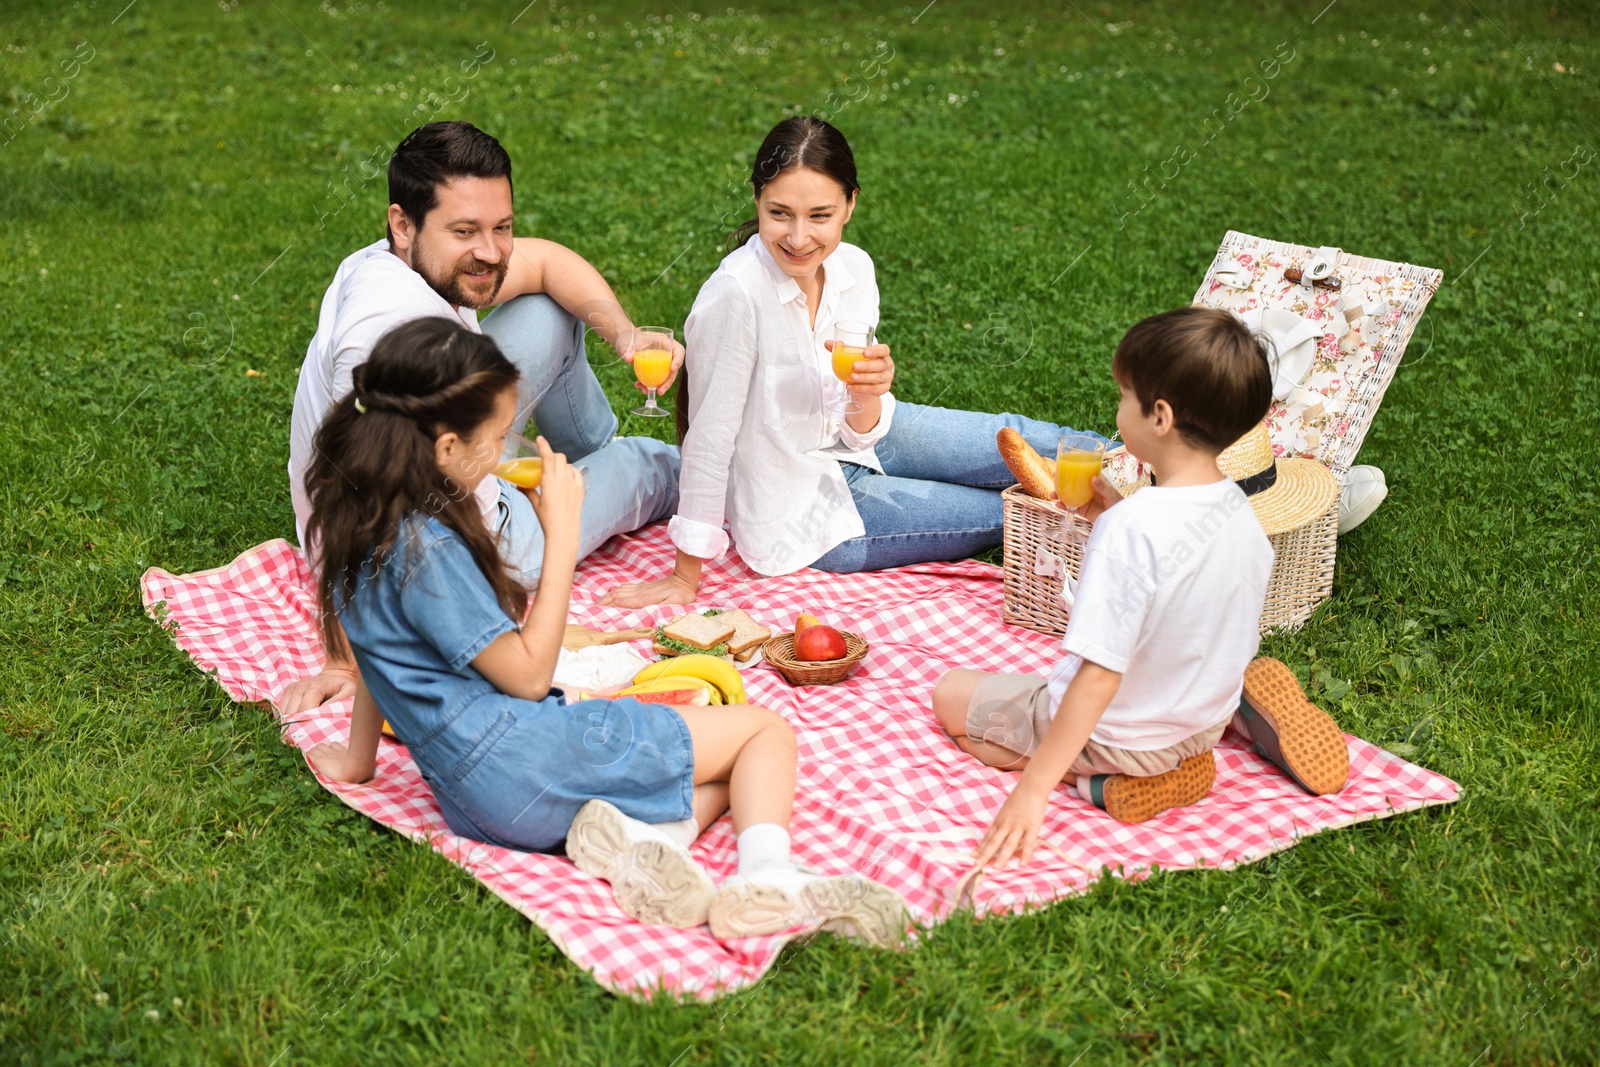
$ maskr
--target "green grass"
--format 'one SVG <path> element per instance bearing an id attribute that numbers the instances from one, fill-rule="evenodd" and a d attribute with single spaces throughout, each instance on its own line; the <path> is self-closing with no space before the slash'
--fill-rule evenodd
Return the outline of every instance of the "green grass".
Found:
<path id="1" fill-rule="evenodd" d="M 1600 49 L 1588 4 L 1397 4 L 1275 5 L 983 5 L 749 4 L 691 15 L 686 0 L 648 7 L 477 3 L 441 18 L 371 3 L 162 3 L 8 3 L 0 22 L 10 124 L 0 131 L 0 388 L 5 400 L 0 561 L 0 1061 L 27 1063 L 1121 1063 L 1172 1062 L 1525 1064 L 1594 1062 L 1600 1028 L 1596 542 L 1596 431 Z M 321 791 L 263 711 L 233 705 L 141 614 L 135 581 L 145 566 L 202 569 L 293 528 L 284 475 L 293 386 L 322 291 L 341 257 L 380 234 L 384 192 L 365 164 L 419 120 L 463 116 L 500 135 L 516 160 L 518 229 L 569 243 L 603 270 L 638 320 L 680 323 L 743 206 L 739 184 L 762 133 L 782 115 L 829 106 L 857 149 L 865 192 L 849 237 L 874 254 L 903 397 L 1108 426 L 1115 402 L 1107 361 L 1120 332 L 1141 316 L 1186 302 L 1227 228 L 1441 267 L 1446 275 L 1361 453 L 1387 470 L 1393 497 L 1340 551 L 1335 597 L 1308 627 L 1270 642 L 1346 727 L 1462 782 L 1459 804 L 1315 837 L 1268 866 L 1112 884 L 1033 916 L 942 925 L 913 953 L 885 956 L 825 939 L 791 949 L 752 992 L 712 1005 L 643 1005 L 604 994 L 531 926 L 448 863 L 351 813 Z M 1294 57 L 1208 145 L 1194 130 L 1286 42 Z M 1181 141 L 1196 157 L 1119 229 L 1128 182 L 1158 171 Z M 619 366 L 599 369 L 618 404 L 633 395 Z M 1530 186 L 1562 170 L 1533 215 Z M 866 79 L 858 65 L 877 51 L 884 76 Z"/>

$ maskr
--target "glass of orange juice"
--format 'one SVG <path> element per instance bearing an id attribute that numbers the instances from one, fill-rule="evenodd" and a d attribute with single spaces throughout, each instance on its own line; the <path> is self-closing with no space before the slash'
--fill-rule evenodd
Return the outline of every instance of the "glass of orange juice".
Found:
<path id="1" fill-rule="evenodd" d="M 1097 437 L 1084 434 L 1072 433 L 1060 435 L 1057 456 L 1057 495 L 1061 504 L 1070 509 L 1079 509 L 1095 498 L 1091 480 L 1102 470 L 1106 443 Z"/>
<path id="2" fill-rule="evenodd" d="M 650 326 L 633 329 L 632 363 L 637 379 L 646 389 L 646 404 L 632 410 L 632 414 L 647 417 L 667 417 L 669 412 L 657 405 L 657 391 L 665 384 L 671 373 L 672 361 L 671 346 L 675 335 L 671 328 Z"/>
<path id="3" fill-rule="evenodd" d="M 874 328 L 871 324 L 852 321 L 840 321 L 835 324 L 834 343 L 831 353 L 833 371 L 836 377 L 846 385 L 848 400 L 844 410 L 846 414 L 855 414 L 863 410 L 861 404 L 848 391 L 849 383 L 856 362 L 864 358 L 865 348 L 875 343 Z"/>
<path id="4" fill-rule="evenodd" d="M 519 433 L 514 432 L 508 433 L 502 460 L 493 471 L 497 476 L 524 490 L 529 490 L 539 487 L 542 477 L 542 459 L 535 443 Z"/>

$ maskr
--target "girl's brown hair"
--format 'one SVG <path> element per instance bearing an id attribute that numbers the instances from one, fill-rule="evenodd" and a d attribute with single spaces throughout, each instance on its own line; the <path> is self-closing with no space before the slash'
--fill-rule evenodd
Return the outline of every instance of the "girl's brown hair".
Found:
<path id="1" fill-rule="evenodd" d="M 516 387 L 518 372 L 491 339 L 445 317 L 412 320 L 388 331 L 376 343 L 368 360 L 353 371 L 353 391 L 333 406 L 318 431 L 306 482 L 312 508 L 305 539 L 318 560 L 318 587 L 324 639 L 330 651 L 347 648 L 337 613 L 354 598 L 358 581 L 390 561 L 402 524 L 432 515 L 462 538 L 510 618 L 521 620 L 528 593 L 506 570 L 494 539 L 483 522 L 472 492 L 439 469 L 435 451 L 436 438 L 449 431 L 468 438 L 492 416 L 500 396 Z"/>

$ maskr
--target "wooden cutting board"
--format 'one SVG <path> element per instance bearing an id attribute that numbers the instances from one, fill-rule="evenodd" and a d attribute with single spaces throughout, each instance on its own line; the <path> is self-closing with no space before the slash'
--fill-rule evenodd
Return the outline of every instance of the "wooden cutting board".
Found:
<path id="1" fill-rule="evenodd" d="M 567 624 L 562 647 L 568 650 L 576 650 L 592 646 L 613 644 L 653 637 L 654 628 L 637 628 L 611 632 L 597 630 L 577 624 Z"/>

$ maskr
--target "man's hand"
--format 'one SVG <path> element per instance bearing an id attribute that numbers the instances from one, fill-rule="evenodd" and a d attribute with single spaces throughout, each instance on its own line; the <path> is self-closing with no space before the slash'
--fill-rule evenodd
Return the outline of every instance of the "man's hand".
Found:
<path id="1" fill-rule="evenodd" d="M 620 342 L 619 353 L 626 363 L 632 364 L 634 352 L 645 349 L 654 348 L 664 349 L 672 353 L 671 369 L 666 381 L 657 389 L 658 395 L 663 394 L 671 388 L 677 377 L 684 361 L 685 351 L 681 344 L 664 334 L 632 330 L 625 332 L 625 339 Z M 635 379 L 634 386 L 641 391 L 645 391 L 646 387 Z"/>
<path id="2" fill-rule="evenodd" d="M 1020 781 L 1000 809 L 980 844 L 976 860 L 977 866 L 984 866 L 992 860 L 995 867 L 1002 867 L 1019 854 L 1023 865 L 1031 863 L 1048 804 L 1049 793 L 1038 794 L 1024 782 Z"/>
<path id="3" fill-rule="evenodd" d="M 875 344 L 866 347 L 861 358 L 856 361 L 847 388 L 850 393 L 865 396 L 882 396 L 891 390 L 895 372 L 890 347 L 884 344 Z M 825 347 L 831 352 L 837 342 L 830 340 L 824 342 Z"/>
<path id="4" fill-rule="evenodd" d="M 305 713 L 332 701 L 342 700 L 355 695 L 357 675 L 355 670 L 347 667 L 328 666 L 316 675 L 296 682 L 287 687 L 277 700 L 277 710 L 280 716 L 292 716 Z"/>

